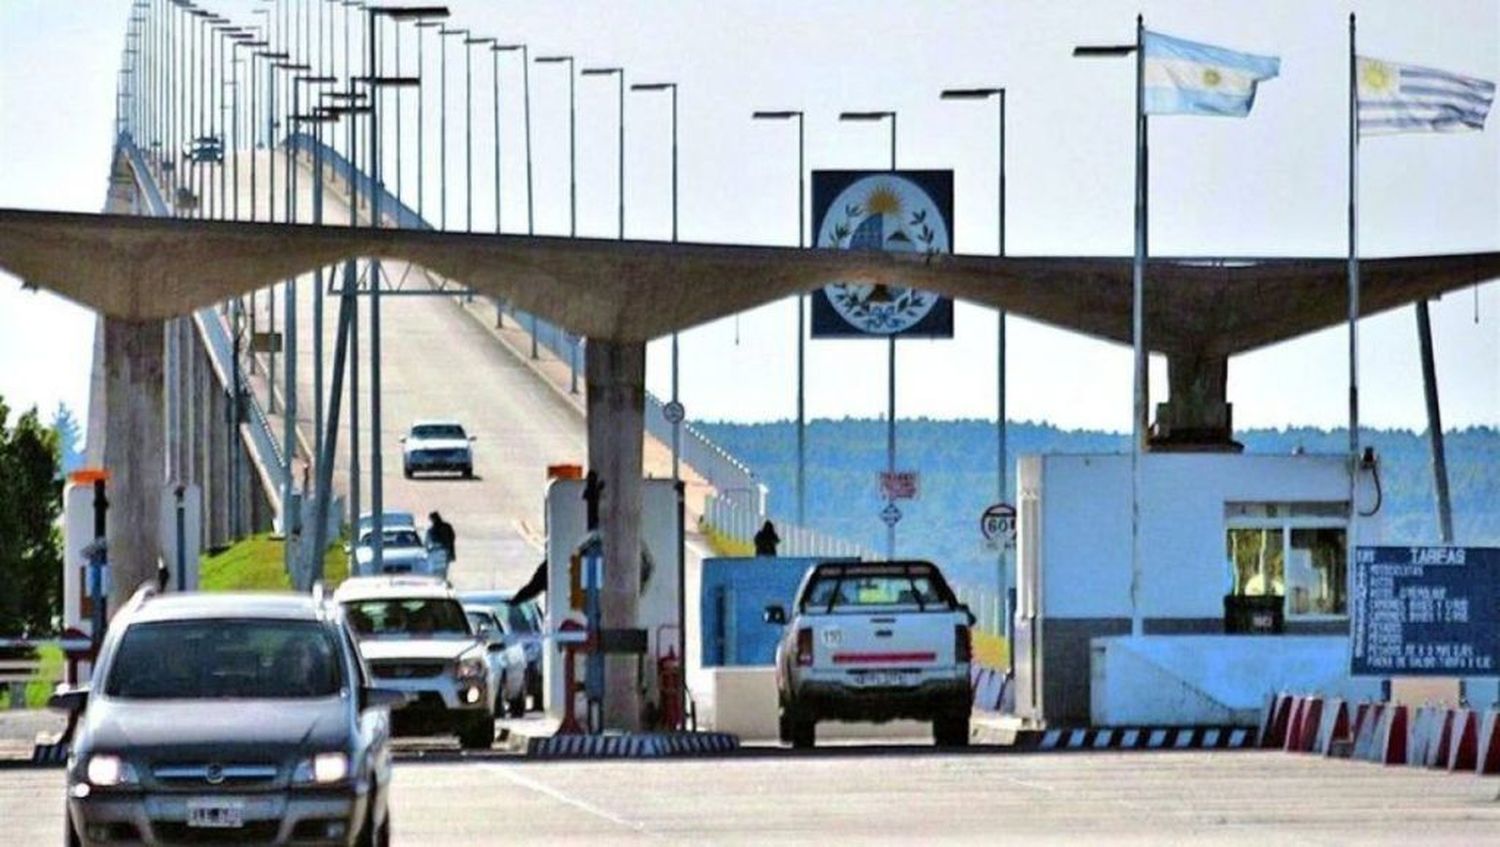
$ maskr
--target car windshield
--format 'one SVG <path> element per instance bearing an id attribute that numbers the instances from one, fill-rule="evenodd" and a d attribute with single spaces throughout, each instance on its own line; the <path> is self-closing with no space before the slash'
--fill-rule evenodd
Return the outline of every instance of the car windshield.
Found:
<path id="1" fill-rule="evenodd" d="M 384 547 L 423 547 L 422 541 L 415 531 L 410 529 L 390 529 L 383 531 Z M 368 547 L 373 544 L 373 531 L 367 531 L 361 537 L 360 546 Z"/>
<path id="2" fill-rule="evenodd" d="M 301 621 L 200 619 L 195 620 L 136 624 L 126 628 L 111 664 L 106 689 L 107 696 L 128 699 L 278 699 L 328 697 L 339 693 L 341 677 L 336 644 L 321 624 Z"/>
<path id="3" fill-rule="evenodd" d="M 426 638 L 443 637 L 470 637 L 472 633 L 469 622 L 460 605 L 451 599 L 433 598 L 392 598 L 352 601 L 345 604 L 346 615 L 353 628 L 363 637 L 379 638 L 398 637 Z"/>
<path id="4" fill-rule="evenodd" d="M 816 611 L 857 610 L 874 607 L 922 610 L 936 608 L 947 610 L 953 606 L 945 587 L 930 573 L 895 570 L 871 570 L 833 571 L 817 575 L 809 585 L 803 601 L 803 609 Z"/>
<path id="5" fill-rule="evenodd" d="M 513 606 L 507 604 L 497 613 L 503 618 L 506 631 L 511 633 L 524 634 L 534 633 L 536 629 L 535 624 L 524 606 L 518 605 Z"/>
<path id="6" fill-rule="evenodd" d="M 411 437 L 417 439 L 466 439 L 466 434 L 462 426 L 455 424 L 425 424 L 414 426 L 411 432 Z"/>
<path id="7" fill-rule="evenodd" d="M 496 626 L 496 621 L 492 615 L 484 612 L 472 611 L 467 611 L 466 615 L 474 632 L 479 633 L 488 630 L 493 631 Z"/>

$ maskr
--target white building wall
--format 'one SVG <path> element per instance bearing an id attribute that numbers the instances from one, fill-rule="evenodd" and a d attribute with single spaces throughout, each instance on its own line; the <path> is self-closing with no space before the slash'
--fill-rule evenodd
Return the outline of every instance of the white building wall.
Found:
<path id="1" fill-rule="evenodd" d="M 1145 617 L 1198 618 L 1222 616 L 1223 598 L 1231 585 L 1225 542 L 1227 502 L 1342 502 L 1348 499 L 1348 479 L 1343 455 L 1271 456 L 1267 455 L 1159 453 L 1142 456 L 1141 537 L 1141 612 Z M 1131 609 L 1130 455 L 1047 455 L 1022 464 L 1020 486 L 1039 492 L 1042 506 L 1041 597 L 1043 616 L 1070 618 L 1130 617 Z M 1379 544 L 1380 515 L 1357 519 L 1352 544 Z M 1362 472 L 1357 504 L 1367 509 L 1375 500 L 1370 475 Z"/>

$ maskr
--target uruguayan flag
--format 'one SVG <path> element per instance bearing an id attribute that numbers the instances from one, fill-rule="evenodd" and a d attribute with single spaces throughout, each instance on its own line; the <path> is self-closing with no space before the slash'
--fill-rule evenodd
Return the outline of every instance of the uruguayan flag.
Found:
<path id="1" fill-rule="evenodd" d="M 1144 110 L 1146 114 L 1182 114 L 1244 117 L 1252 109 L 1258 82 L 1274 78 L 1279 75 L 1279 58 L 1241 53 L 1210 45 L 1192 42 L 1149 31 L 1143 34 L 1144 66 Z"/>
<path id="2" fill-rule="evenodd" d="M 1496 90 L 1496 83 L 1422 67 L 1398 64 L 1361 56 L 1357 58 L 1356 76 L 1357 115 L 1359 132 L 1366 135 L 1411 132 L 1442 132 L 1482 130 Z"/>

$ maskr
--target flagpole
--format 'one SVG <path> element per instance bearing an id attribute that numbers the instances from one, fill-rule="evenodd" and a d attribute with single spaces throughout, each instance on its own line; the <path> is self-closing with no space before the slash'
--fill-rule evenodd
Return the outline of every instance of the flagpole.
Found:
<path id="1" fill-rule="evenodd" d="M 1135 52 L 1136 66 L 1135 91 L 1136 147 L 1135 174 L 1135 235 L 1133 271 L 1132 337 L 1134 361 L 1131 470 L 1131 574 L 1130 591 L 1132 636 L 1143 636 L 1143 622 L 1140 605 L 1141 563 L 1140 538 L 1140 503 L 1142 468 L 1142 451 L 1146 437 L 1147 401 L 1147 364 L 1143 339 L 1145 269 L 1147 257 L 1147 215 L 1148 191 L 1147 118 L 1144 111 L 1144 91 L 1143 16 L 1138 14 Z"/>
<path id="2" fill-rule="evenodd" d="M 1353 548 L 1353 533 L 1356 514 L 1355 498 L 1359 463 L 1358 382 L 1358 344 L 1357 327 L 1360 285 L 1357 239 L 1357 172 L 1358 150 L 1357 104 L 1356 17 L 1352 12 L 1349 17 L 1349 31 L 1348 154 L 1348 324 L 1349 418 L 1349 549 Z"/>

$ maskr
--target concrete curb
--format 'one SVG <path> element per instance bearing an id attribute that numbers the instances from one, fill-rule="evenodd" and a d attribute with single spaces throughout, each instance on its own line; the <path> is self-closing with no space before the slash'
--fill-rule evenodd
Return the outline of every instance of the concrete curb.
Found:
<path id="1" fill-rule="evenodd" d="M 591 736 L 581 735 L 559 735 L 529 738 L 526 742 L 526 756 L 533 759 L 628 759 L 723 755 L 739 749 L 739 738 L 733 734 L 706 732 L 686 732 L 682 733 L 653 733 Z"/>

